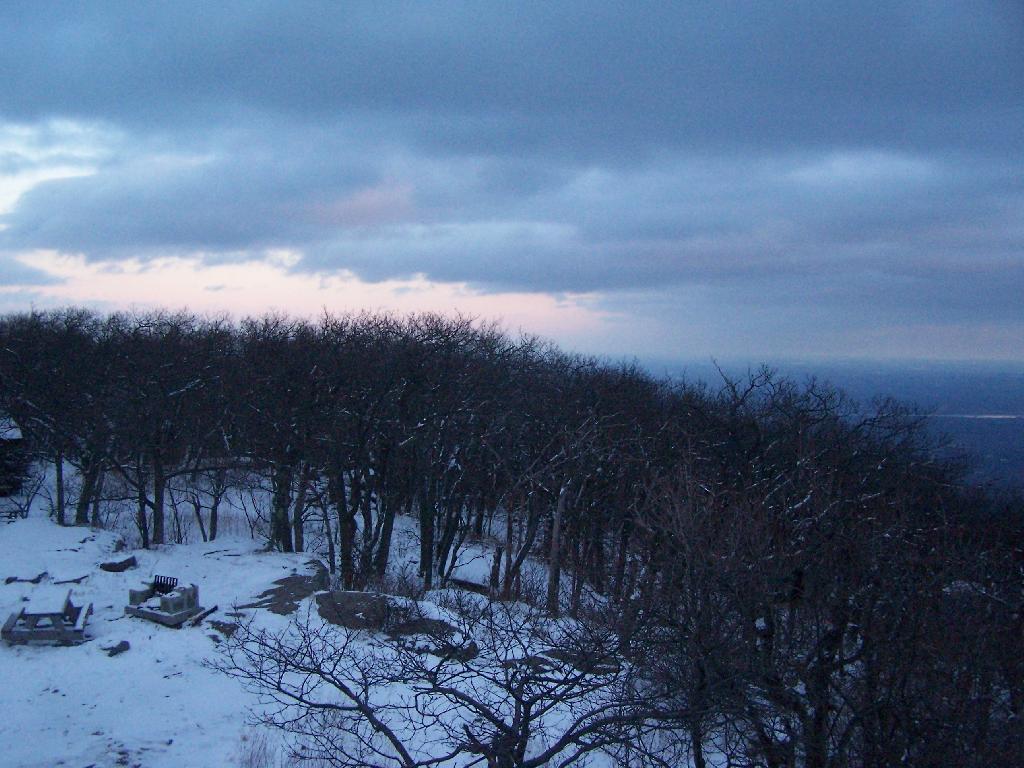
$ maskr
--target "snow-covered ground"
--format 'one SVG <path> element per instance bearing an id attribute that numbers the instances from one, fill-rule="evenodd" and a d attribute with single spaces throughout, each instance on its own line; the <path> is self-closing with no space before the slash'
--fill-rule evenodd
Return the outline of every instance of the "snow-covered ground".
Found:
<path id="1" fill-rule="evenodd" d="M 239 766 L 243 768 L 279 768 L 286 765 L 279 732 L 249 726 L 247 716 L 261 707 L 257 694 L 244 690 L 240 682 L 204 664 L 216 658 L 224 637 L 212 623 L 252 620 L 254 629 L 285 630 L 291 618 L 251 604 L 266 604 L 265 594 L 281 578 L 315 573 L 311 555 L 268 552 L 247 535 L 223 536 L 214 542 L 164 546 L 153 550 L 121 549 L 124 539 L 113 532 L 58 526 L 38 506 L 28 518 L 0 524 L 0 622 L 35 598 L 70 588 L 75 605 L 92 603 L 94 611 L 86 630 L 88 641 L 75 647 L 0 644 L 0 768 L 110 768 L 133 765 L 142 768 Z M 199 585 L 200 605 L 219 609 L 198 626 L 175 630 L 123 615 L 129 591 L 158 574 Z M 414 586 L 418 545 L 414 519 L 398 518 L 386 590 Z M 486 542 L 467 542 L 459 554 L 455 576 L 479 584 L 487 583 L 493 551 Z M 452 619 L 434 601 L 445 597 L 443 589 L 418 604 L 422 617 Z M 316 624 L 321 622 L 312 596 L 288 607 Z M 118 574 L 99 569 L 100 563 L 120 560 L 134 556 L 139 566 Z M 527 560 L 523 577 L 541 584 L 543 565 Z M 384 701 L 404 695 L 405 686 L 397 681 L 377 694 Z M 612 768 L 613 759 L 594 753 L 591 768 Z M 131 647 L 112 658 L 106 651 L 125 640 Z M 414 740 L 417 750 L 425 749 L 423 732 Z M 245 526 L 239 524 L 225 528 L 240 533 Z"/>
<path id="2" fill-rule="evenodd" d="M 200 604 L 220 608 L 210 619 L 228 621 L 234 606 L 252 603 L 280 577 L 311 572 L 308 555 L 261 552 L 256 541 L 242 539 L 114 553 L 118 538 L 109 532 L 58 526 L 46 517 L 33 516 L 10 524 L 0 523 L 0 622 L 35 595 L 55 590 L 54 582 L 85 577 L 79 584 L 66 584 L 76 605 L 91 602 L 95 610 L 86 628 L 90 641 L 75 647 L 0 644 L 0 765 L 11 768 L 140 766 L 146 768 L 237 765 L 243 739 L 252 734 L 246 723 L 246 710 L 257 702 L 234 680 L 202 665 L 214 652 L 220 635 L 206 620 L 200 627 L 175 630 L 123 615 L 128 591 L 156 573 L 199 585 Z M 99 570 L 100 562 L 126 558 L 134 554 L 139 567 L 118 574 Z M 262 625 L 278 626 L 287 620 L 262 609 L 242 609 Z M 104 650 L 125 640 L 130 650 L 110 658 Z M 45 572 L 38 585 L 21 581 L 4 583 L 7 578 L 32 579 Z"/>

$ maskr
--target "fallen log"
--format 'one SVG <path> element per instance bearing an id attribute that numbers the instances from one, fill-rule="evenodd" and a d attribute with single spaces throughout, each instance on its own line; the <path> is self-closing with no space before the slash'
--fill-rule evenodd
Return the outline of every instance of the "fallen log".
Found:
<path id="1" fill-rule="evenodd" d="M 44 571 L 33 578 L 22 578 L 14 576 L 7 577 L 5 580 L 5 584 L 18 583 L 29 583 L 38 585 L 42 580 L 44 578 L 49 575 L 47 571 Z"/>
<path id="2" fill-rule="evenodd" d="M 88 574 L 87 574 L 80 577 L 63 580 L 54 581 L 53 583 L 56 585 L 67 584 L 73 583 L 74 584 L 79 584 L 87 578 L 88 578 Z"/>
<path id="3" fill-rule="evenodd" d="M 193 627 L 197 626 L 207 617 L 217 610 L 219 606 L 215 605 L 210 608 L 205 610 L 188 621 L 188 626 Z"/>

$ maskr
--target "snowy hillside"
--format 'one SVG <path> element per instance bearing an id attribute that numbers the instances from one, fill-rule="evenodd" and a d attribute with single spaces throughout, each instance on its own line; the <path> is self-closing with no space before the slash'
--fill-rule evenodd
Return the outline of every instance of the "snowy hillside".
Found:
<path id="1" fill-rule="evenodd" d="M 542 678 L 563 676 L 551 692 L 584 702 L 620 677 L 620 668 L 597 670 L 592 682 L 579 685 L 579 660 L 560 656 L 551 648 L 572 647 L 573 623 L 562 623 L 541 635 L 528 634 L 529 607 L 510 603 L 488 618 L 489 601 L 470 594 L 441 589 L 419 603 L 371 594 L 313 592 L 324 585 L 324 570 L 306 554 L 269 553 L 241 538 L 128 552 L 114 533 L 58 526 L 47 518 L 34 515 L 0 527 L 0 614 L 6 617 L 42 594 L 71 589 L 74 605 L 92 604 L 95 611 L 87 626 L 87 642 L 70 648 L 44 644 L 0 645 L 0 689 L 6 716 L 0 720 L 0 742 L 9 745 L 2 764 L 18 768 L 138 766 L 142 768 L 224 766 L 267 768 L 290 765 L 280 733 L 252 723 L 251 715 L 266 712 L 267 696 L 212 668 L 210 662 L 224 664 L 223 650 L 236 629 L 239 637 L 299 639 L 308 648 L 310 637 L 324 649 L 351 637 L 350 651 L 360 662 L 391 670 L 389 680 L 375 686 L 374 701 L 421 758 L 444 754 L 445 726 L 431 710 L 405 717 L 414 688 L 405 682 L 441 670 L 451 684 L 471 690 L 485 706 L 499 713 L 515 705 L 503 686 L 514 669 L 546 664 Z M 201 605 L 218 609 L 198 626 L 171 629 L 124 615 L 128 591 L 158 574 L 199 585 Z M 421 628 L 441 627 L 474 657 L 467 661 L 437 662 L 437 654 L 423 654 Z M 535 754 L 550 746 L 568 723 L 569 710 L 551 698 L 551 710 L 534 727 L 530 751 Z M 485 578 L 486 548 L 478 544 L 464 548 L 456 574 L 477 584 Z M 401 519 L 398 524 L 395 571 L 409 570 L 415 551 L 412 521 Z M 339 615 L 341 625 L 367 631 L 331 628 L 322 619 L 324 598 Z M 122 561 L 132 555 L 139 565 L 121 573 L 103 571 L 100 563 Z M 373 611 L 385 609 L 388 635 L 375 632 Z M 586 764 L 601 767 L 616 764 L 608 756 L 594 753 Z M 462 755 L 443 764 L 452 766 L 475 765 L 473 756 Z M 124 641 L 130 648 L 113 656 L 107 652 Z M 359 597 L 348 604 L 334 602 L 338 594 Z M 305 653 L 305 647 L 293 647 L 288 655 Z"/>
<path id="2" fill-rule="evenodd" d="M 0 744 L 5 745 L 0 764 L 14 768 L 141 766 L 145 768 L 236 765 L 242 738 L 251 733 L 245 724 L 246 709 L 255 703 L 235 681 L 202 666 L 223 636 L 206 620 L 200 627 L 175 630 L 123 615 L 129 589 L 155 573 L 198 584 L 202 606 L 220 606 L 210 620 L 237 621 L 232 606 L 251 604 L 281 577 L 310 573 L 309 555 L 256 552 L 256 542 L 241 540 L 115 553 L 117 538 L 111 533 L 79 528 L 61 528 L 41 516 L 0 525 L 0 579 L 39 579 L 38 585 L 19 580 L 0 585 L 0 614 L 4 619 L 35 593 L 54 588 L 56 582 L 85 577 L 80 583 L 69 584 L 75 604 L 93 602 L 94 610 L 86 631 L 92 639 L 77 647 L 0 645 Z M 139 567 L 119 574 L 99 570 L 99 563 L 134 555 Z M 266 610 L 244 609 L 238 613 L 255 616 L 262 625 L 281 624 L 286 620 Z M 130 650 L 110 658 L 104 650 L 125 640 Z"/>

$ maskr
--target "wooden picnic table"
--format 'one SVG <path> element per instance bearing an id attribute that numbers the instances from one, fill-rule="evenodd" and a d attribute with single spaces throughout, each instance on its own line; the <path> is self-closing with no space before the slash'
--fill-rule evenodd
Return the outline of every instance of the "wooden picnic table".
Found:
<path id="1" fill-rule="evenodd" d="M 71 599 L 71 590 L 51 590 L 38 590 L 21 609 L 11 614 L 5 623 L 0 634 L 9 643 L 23 643 L 33 640 L 44 640 L 55 641 L 63 645 L 79 644 L 85 640 L 84 631 L 87 620 L 92 611 L 92 603 L 79 607 L 74 605 Z"/>

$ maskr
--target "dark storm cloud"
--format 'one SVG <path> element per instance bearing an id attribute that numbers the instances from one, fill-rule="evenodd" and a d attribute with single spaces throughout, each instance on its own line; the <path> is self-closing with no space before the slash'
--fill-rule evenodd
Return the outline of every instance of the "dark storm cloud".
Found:
<path id="1" fill-rule="evenodd" d="M 340 162 L 326 163 L 320 153 L 326 151 L 336 159 L 334 143 L 303 133 L 299 138 L 286 131 L 253 133 L 241 130 L 220 133 L 214 142 L 208 134 L 179 142 L 142 143 L 102 166 L 94 176 L 45 181 L 22 196 L 0 241 L 25 247 L 54 248 L 101 257 L 139 255 L 185 249 L 216 251 L 304 242 L 318 233 L 311 212 L 319 202 L 342 196 L 372 182 L 379 172 L 354 154 Z"/>
<path id="2" fill-rule="evenodd" d="M 549 145 L 613 143 L 605 150 L 618 154 L 625 138 L 654 145 L 819 143 L 904 140 L 964 144 L 979 132 L 1001 137 L 1020 113 L 1022 12 L 1017 2 L 998 3 L 750 3 L 737 7 L 724 4 L 466 3 L 427 4 L 329 3 L 104 4 L 85 6 L 6 4 L 2 42 L 4 70 L 18 74 L 5 84 L 4 109 L 11 118 L 31 120 L 57 112 L 132 122 L 198 120 L 236 104 L 314 117 L 361 109 L 409 116 L 407 128 L 445 146 Z"/>
<path id="3" fill-rule="evenodd" d="M 0 50 L 5 70 L 18 76 L 5 79 L 2 108 L 9 118 L 25 120 L 68 114 L 174 132 L 182 124 L 204 125 L 246 109 L 292 114 L 305 121 L 374 116 L 383 132 L 459 152 L 554 151 L 562 157 L 603 157 L 607 162 L 643 148 L 830 146 L 837 144 L 966 146 L 1019 139 L 1024 66 L 1021 61 L 1023 13 L 1016 2 L 971 5 L 831 3 L 747 4 L 739 11 L 714 4 L 636 8 L 634 4 L 409 4 L 210 4 L 66 6 L 5 5 Z"/>
<path id="4" fill-rule="evenodd" d="M 46 181 L 27 192 L 0 222 L 0 248 L 52 248 L 100 259 L 198 252 L 213 260 L 271 248 L 291 248 L 305 255 L 297 268 L 325 272 L 348 268 L 371 280 L 417 274 L 495 289 L 619 292 L 660 307 L 657 295 L 679 285 L 729 291 L 738 306 L 768 302 L 774 289 L 795 307 L 814 304 L 858 323 L 880 315 L 903 321 L 960 320 L 975 312 L 1012 322 L 1024 256 L 1024 5 L 1006 2 L 664 4 L 564 3 L 257 3 L 49 5 L 6 3 L 0 12 L 0 122 L 31 127 L 35 151 L 0 150 L 0 174 L 30 171 L 46 146 L 50 165 L 75 148 L 52 133 L 54 121 L 74 122 L 107 141 L 90 177 Z"/>

